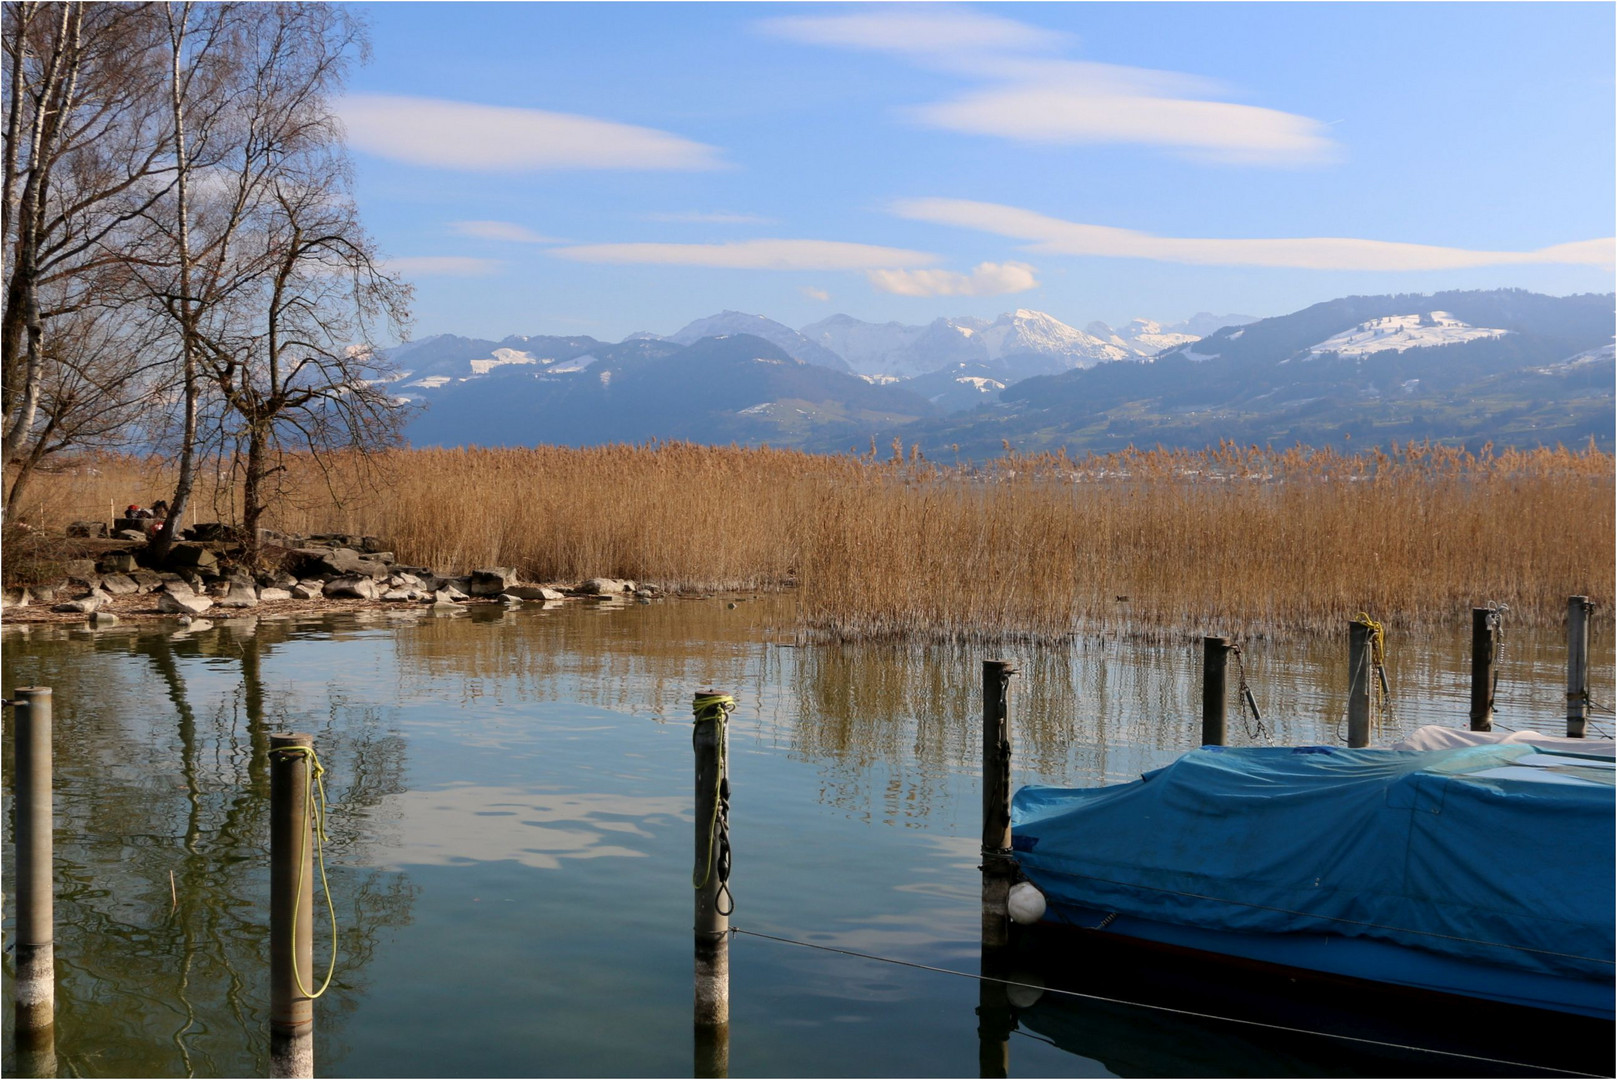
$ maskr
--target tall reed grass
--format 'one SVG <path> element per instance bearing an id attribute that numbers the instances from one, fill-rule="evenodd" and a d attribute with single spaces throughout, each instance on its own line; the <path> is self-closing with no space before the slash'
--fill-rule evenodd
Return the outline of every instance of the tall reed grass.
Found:
<path id="1" fill-rule="evenodd" d="M 982 467 L 941 467 L 916 459 L 904 462 L 674 443 L 634 447 L 408 450 L 369 464 L 339 458 L 324 470 L 301 458 L 290 462 L 287 496 L 269 516 L 274 527 L 296 533 L 337 531 L 379 535 L 407 562 L 453 571 L 488 565 L 514 566 L 532 580 L 562 581 L 607 574 L 695 589 L 798 587 L 800 631 L 823 639 L 1046 639 L 1103 630 L 1273 632 L 1332 630 L 1361 610 L 1402 627 L 1452 623 L 1489 601 L 1508 604 L 1514 620 L 1549 626 L 1562 617 L 1566 595 L 1587 594 L 1610 609 L 1614 588 L 1614 457 L 1596 450 L 1466 451 L 1420 444 L 1357 455 L 1297 448 L 1282 451 L 1226 445 L 1200 453 L 1158 450 L 1085 457 L 1009 455 Z M 162 494 L 169 480 L 159 463 L 106 456 L 39 479 L 26 518 L 53 527 Z M 215 477 L 202 491 L 203 516 L 230 520 L 230 486 Z"/>

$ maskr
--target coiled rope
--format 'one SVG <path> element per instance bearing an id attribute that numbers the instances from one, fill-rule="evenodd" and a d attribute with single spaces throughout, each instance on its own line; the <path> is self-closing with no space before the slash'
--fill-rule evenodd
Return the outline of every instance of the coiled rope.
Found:
<path id="1" fill-rule="evenodd" d="M 727 745 L 726 722 L 736 706 L 735 698 L 726 694 L 697 694 L 693 700 L 694 722 L 692 739 L 694 747 L 697 733 L 704 722 L 716 723 L 717 763 L 712 815 L 708 824 L 706 854 L 692 873 L 693 889 L 702 890 L 717 875 L 718 885 L 714 906 L 718 914 L 728 917 L 734 911 L 734 899 L 728 887 L 732 856 L 728 823 L 730 791 L 727 772 Z"/>
<path id="2" fill-rule="evenodd" d="M 305 798 L 302 816 L 309 826 L 305 831 L 301 829 L 298 858 L 298 883 L 292 913 L 292 927 L 296 927 L 308 863 L 308 835 L 314 835 L 321 883 L 330 920 L 331 938 L 330 962 L 323 982 L 318 991 L 311 992 L 305 984 L 299 971 L 295 932 L 292 948 L 292 969 L 296 987 L 303 996 L 312 1000 L 324 995 L 332 982 L 337 954 L 337 924 L 326 872 L 324 846 L 328 838 L 326 833 L 327 799 L 323 784 L 324 768 L 312 746 L 285 746 L 271 752 L 301 757 L 305 767 Z"/>
<path id="3" fill-rule="evenodd" d="M 1362 611 L 1352 620 L 1353 624 L 1367 627 L 1370 632 L 1369 664 L 1375 673 L 1379 684 L 1380 694 L 1376 697 L 1372 711 L 1378 722 L 1383 727 L 1390 722 L 1390 690 L 1385 667 L 1385 627 Z"/>

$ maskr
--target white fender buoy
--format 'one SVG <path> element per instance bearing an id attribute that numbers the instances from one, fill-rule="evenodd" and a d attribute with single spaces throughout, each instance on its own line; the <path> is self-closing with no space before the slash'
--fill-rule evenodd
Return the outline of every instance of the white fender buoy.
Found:
<path id="1" fill-rule="evenodd" d="M 1021 925 L 1031 925 L 1040 921 L 1046 910 L 1046 900 L 1040 891 L 1029 882 L 1018 882 L 1011 888 L 1007 900 L 1007 908 L 1012 920 Z"/>

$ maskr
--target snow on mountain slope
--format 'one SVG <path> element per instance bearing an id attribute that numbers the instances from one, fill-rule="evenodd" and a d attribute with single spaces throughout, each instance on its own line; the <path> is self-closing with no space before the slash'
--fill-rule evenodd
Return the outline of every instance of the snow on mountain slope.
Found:
<path id="1" fill-rule="evenodd" d="M 906 350 L 925 332 L 926 328 L 893 322 L 883 324 L 869 323 L 844 314 L 838 314 L 803 327 L 801 331 L 803 336 L 841 356 L 855 372 L 873 375 L 893 375 L 891 357 Z"/>
<path id="2" fill-rule="evenodd" d="M 667 338 L 679 344 L 688 345 L 704 338 L 741 334 L 749 334 L 769 341 L 797 360 L 846 372 L 851 367 L 842 356 L 787 326 L 765 317 L 726 309 L 718 314 L 695 320 Z"/>
<path id="3" fill-rule="evenodd" d="M 1471 326 L 1441 310 L 1422 314 L 1397 315 L 1369 320 L 1310 347 L 1305 358 L 1310 359 L 1330 353 L 1345 357 L 1358 357 L 1384 351 L 1405 351 L 1409 349 L 1447 345 L 1503 336 L 1511 331 Z"/>
<path id="4" fill-rule="evenodd" d="M 1130 355 L 1127 350 L 1072 327 L 1044 313 L 1025 308 L 1001 316 L 981 333 L 989 360 L 996 361 L 1010 355 L 1030 353 L 1059 359 L 1065 368 L 1088 367 L 1103 361 L 1128 359 Z"/>

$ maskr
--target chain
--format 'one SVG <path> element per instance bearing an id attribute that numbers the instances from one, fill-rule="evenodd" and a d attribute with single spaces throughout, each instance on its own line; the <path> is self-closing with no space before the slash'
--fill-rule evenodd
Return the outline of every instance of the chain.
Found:
<path id="1" fill-rule="evenodd" d="M 1260 738 L 1267 742 L 1270 736 L 1264 725 L 1252 691 L 1248 682 L 1242 650 L 1239 645 L 1231 644 L 1230 649 L 1234 654 L 1236 660 L 1238 675 L 1238 692 L 1243 704 L 1242 714 L 1249 738 L 1254 740 Z M 1246 723 L 1246 715 L 1250 710 L 1251 722 Z"/>

